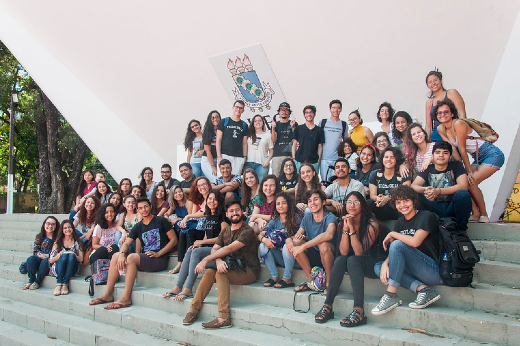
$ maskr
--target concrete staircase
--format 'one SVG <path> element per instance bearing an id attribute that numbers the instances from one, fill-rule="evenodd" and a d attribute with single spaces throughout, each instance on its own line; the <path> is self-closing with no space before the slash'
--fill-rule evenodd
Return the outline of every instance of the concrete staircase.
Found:
<path id="1" fill-rule="evenodd" d="M 418 310 L 409 309 L 406 304 L 415 299 L 415 295 L 403 289 L 398 292 L 404 304 L 390 313 L 380 316 L 367 315 L 369 320 L 367 325 L 354 328 L 341 328 L 338 321 L 350 312 L 353 304 L 349 278 L 346 274 L 334 307 L 336 318 L 324 324 L 314 323 L 314 315 L 322 306 L 324 299 L 323 295 L 311 295 L 310 310 L 307 314 L 293 312 L 293 289 L 263 288 L 262 283 L 270 276 L 264 267 L 258 281 L 252 285 L 232 287 L 232 310 L 233 328 L 213 331 L 202 329 L 200 322 L 209 321 L 217 315 L 217 295 L 215 287 L 208 297 L 197 322 L 189 327 L 182 326 L 182 320 L 189 307 L 190 299 L 179 302 L 161 298 L 161 294 L 173 287 L 178 276 L 166 272 L 152 273 L 139 272 L 132 298 L 133 306 L 126 309 L 107 311 L 101 306 L 89 307 L 88 284 L 83 280 L 90 270 L 85 267 L 71 282 L 69 296 L 52 296 L 55 279 L 48 276 L 39 290 L 20 291 L 20 286 L 27 281 L 27 276 L 19 274 L 18 267 L 31 254 L 32 244 L 45 215 L 0 215 L 0 345 L 58 345 L 67 344 L 90 345 L 159 345 L 179 342 L 195 345 L 392 345 L 470 345 L 480 344 L 520 345 L 520 226 L 497 224 L 490 225 L 471 224 L 469 232 L 481 254 L 482 261 L 475 268 L 474 288 L 435 287 L 443 297 L 428 309 Z M 366 279 L 366 311 L 372 309 L 384 292 L 384 286 L 377 280 Z M 301 310 L 308 307 L 308 293 L 297 294 L 295 305 Z M 305 280 L 302 270 L 295 270 L 293 280 L 297 283 Z M 116 299 L 121 294 L 124 283 L 122 279 L 116 286 Z M 176 256 L 170 258 L 170 268 L 176 264 Z M 104 286 L 96 286 L 97 295 L 104 290 Z M 67 215 L 57 215 L 59 220 L 65 219 Z"/>

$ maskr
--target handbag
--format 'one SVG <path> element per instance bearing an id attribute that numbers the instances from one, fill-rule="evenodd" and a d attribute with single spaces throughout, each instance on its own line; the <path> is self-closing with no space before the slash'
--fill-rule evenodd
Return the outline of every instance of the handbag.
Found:
<path id="1" fill-rule="evenodd" d="M 286 233 L 284 231 L 275 229 L 267 228 L 263 230 L 266 231 L 264 237 L 273 241 L 276 248 L 281 250 L 285 244 L 287 237 Z"/>
<path id="2" fill-rule="evenodd" d="M 27 264 L 26 262 L 22 262 L 20 266 L 19 265 L 19 270 L 21 274 L 26 274 L 27 272 Z"/>
<path id="3" fill-rule="evenodd" d="M 245 259 L 241 259 L 230 255 L 228 255 L 221 258 L 226 264 L 228 268 L 228 271 L 236 270 L 240 270 L 244 272 L 247 272 L 247 262 Z M 209 268 L 216 269 L 216 262 L 214 261 L 210 261 L 206 266 L 206 268 Z"/>

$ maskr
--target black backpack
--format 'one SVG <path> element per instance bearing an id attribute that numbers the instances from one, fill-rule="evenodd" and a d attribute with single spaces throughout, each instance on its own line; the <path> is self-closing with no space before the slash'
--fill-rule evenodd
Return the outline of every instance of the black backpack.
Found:
<path id="1" fill-rule="evenodd" d="M 445 285 L 453 287 L 465 287 L 471 285 L 473 277 L 473 268 L 480 260 L 478 252 L 466 232 L 459 230 L 455 219 L 448 217 L 438 217 L 439 245 L 439 254 L 437 260 L 439 264 L 439 273 Z"/>

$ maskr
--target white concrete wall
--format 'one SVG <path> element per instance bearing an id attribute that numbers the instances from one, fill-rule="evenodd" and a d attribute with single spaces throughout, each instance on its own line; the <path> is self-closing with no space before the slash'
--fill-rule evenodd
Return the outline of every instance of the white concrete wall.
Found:
<path id="1" fill-rule="evenodd" d="M 210 109 L 218 109 L 224 115 L 230 114 L 230 103 L 208 60 L 212 56 L 256 43 L 261 43 L 286 97 L 299 119 L 304 104 L 316 104 L 319 118 L 327 117 L 328 101 L 339 97 L 344 103 L 343 119 L 350 109 L 359 108 L 366 121 L 374 120 L 378 105 L 383 101 L 390 101 L 396 109 L 403 109 L 419 119 L 423 119 L 427 90 L 424 79 L 427 72 L 436 66 L 443 72 L 445 87 L 458 89 L 465 99 L 468 117 L 481 118 L 520 7 L 520 1 L 458 1 L 438 0 L 435 4 L 410 0 L 384 1 L 284 1 L 244 2 L 203 0 L 195 2 L 118 0 L 81 2 L 61 0 L 0 0 L 0 37 L 22 63 L 116 179 L 129 176 L 135 180 L 142 167 L 150 164 L 157 172 L 163 162 L 177 163 L 177 145 L 182 142 L 189 117 L 204 120 Z M 118 135 L 108 139 L 98 132 L 100 121 L 108 124 Z"/>

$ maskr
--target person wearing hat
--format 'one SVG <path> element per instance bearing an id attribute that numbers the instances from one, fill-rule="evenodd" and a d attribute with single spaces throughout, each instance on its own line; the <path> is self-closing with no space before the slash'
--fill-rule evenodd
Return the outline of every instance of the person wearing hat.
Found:
<path id="1" fill-rule="evenodd" d="M 291 113 L 290 105 L 286 102 L 282 102 L 279 106 L 278 113 L 280 117 L 279 121 L 272 120 L 271 131 L 271 139 L 274 144 L 274 149 L 272 161 L 271 160 L 272 173 L 277 176 L 280 174 L 282 161 L 286 158 L 291 158 L 292 152 L 292 141 L 294 137 L 294 128 L 298 125 L 294 120 L 290 121 L 289 118 Z"/>

